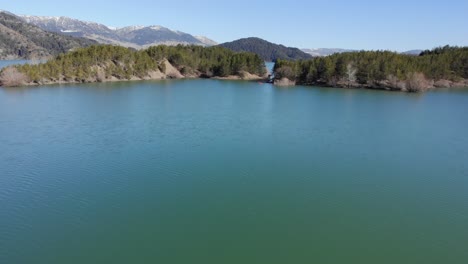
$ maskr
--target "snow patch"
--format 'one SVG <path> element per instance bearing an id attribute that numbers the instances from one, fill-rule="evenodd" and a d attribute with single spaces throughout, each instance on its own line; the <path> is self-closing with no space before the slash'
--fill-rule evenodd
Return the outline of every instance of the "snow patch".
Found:
<path id="1" fill-rule="evenodd" d="M 165 29 L 163 27 L 159 26 L 151 26 L 150 29 L 155 30 L 160 30 Z"/>
<path id="2" fill-rule="evenodd" d="M 129 30 L 139 30 L 145 28 L 145 26 L 137 25 L 135 26 L 129 26 L 122 29 Z"/>
<path id="3" fill-rule="evenodd" d="M 77 33 L 81 31 L 73 30 L 59 30 L 63 33 Z"/>

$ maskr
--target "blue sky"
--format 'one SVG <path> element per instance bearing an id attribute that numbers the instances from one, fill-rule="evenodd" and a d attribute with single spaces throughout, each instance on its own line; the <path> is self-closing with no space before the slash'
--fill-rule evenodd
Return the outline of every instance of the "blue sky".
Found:
<path id="1" fill-rule="evenodd" d="M 29 1 L 2 1 L 0 8 L 18 14 L 25 14 L 55 16 L 67 16 L 79 19 L 98 22 L 109 26 L 146 25 L 160 25 L 196 35 L 203 35 L 220 42 L 231 41 L 242 37 L 257 36 L 276 43 L 303 48 L 321 48 L 384 49 L 400 51 L 415 49 L 426 49 L 448 44 L 468 46 L 468 0 L 426 1 L 412 0 L 375 1 L 365 0 L 357 2 L 332 0 L 326 1 L 256 1 L 252 0 L 222 1 L 209 0 L 163 1 L 147 0 L 115 1 L 82 0 L 73 2 L 51 0 Z"/>

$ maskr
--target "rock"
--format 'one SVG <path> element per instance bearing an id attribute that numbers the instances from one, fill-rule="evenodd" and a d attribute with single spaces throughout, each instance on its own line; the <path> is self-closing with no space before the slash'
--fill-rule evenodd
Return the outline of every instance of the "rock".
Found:
<path id="1" fill-rule="evenodd" d="M 427 83 L 428 89 L 434 89 L 435 88 L 434 83 L 435 85 L 435 81 L 433 80 L 428 80 Z"/>
<path id="2" fill-rule="evenodd" d="M 251 74 L 245 71 L 241 71 L 239 74 L 240 78 L 243 80 L 261 80 L 265 78 L 254 74 Z"/>
<path id="3" fill-rule="evenodd" d="M 453 82 L 451 86 L 452 87 L 460 88 L 467 87 L 468 87 L 465 81 L 463 80 L 464 81 Z"/>
<path id="4" fill-rule="evenodd" d="M 283 78 L 279 80 L 275 80 L 274 83 L 274 85 L 279 86 L 295 86 L 296 84 L 296 82 L 288 79 L 289 78 Z"/>
<path id="5" fill-rule="evenodd" d="M 172 64 L 170 64 L 168 60 L 164 60 L 165 68 L 165 73 L 167 77 L 167 78 L 174 79 L 181 79 L 185 77 L 180 73 L 180 71 L 175 68 Z"/>
<path id="6" fill-rule="evenodd" d="M 156 71 L 152 71 L 148 72 L 148 78 L 154 80 L 165 79 L 166 77 L 166 75 L 160 71 L 158 70 Z"/>
<path id="7" fill-rule="evenodd" d="M 452 83 L 451 81 L 447 80 L 439 80 L 434 83 L 434 87 L 439 88 L 447 88 L 451 87 Z"/>

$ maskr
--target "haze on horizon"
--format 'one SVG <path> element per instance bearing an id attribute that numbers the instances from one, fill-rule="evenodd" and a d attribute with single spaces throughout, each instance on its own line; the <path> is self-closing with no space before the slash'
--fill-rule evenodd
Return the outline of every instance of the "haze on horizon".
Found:
<path id="1" fill-rule="evenodd" d="M 438 46 L 449 45 L 468 46 L 468 2 L 463 0 L 447 0 L 443 4 L 424 1 L 404 1 L 400 0 L 381 2 L 366 0 L 357 3 L 336 0 L 326 1 L 296 1 L 287 3 L 276 1 L 252 1 L 240 0 L 228 3 L 211 0 L 199 1 L 188 1 L 175 5 L 167 1 L 134 0 L 130 1 L 107 1 L 83 0 L 71 6 L 56 0 L 44 0 L 23 4 L 12 2 L 1 3 L 0 9 L 17 14 L 45 16 L 65 16 L 82 20 L 95 22 L 116 27 L 135 25 L 159 25 L 195 35 L 203 35 L 220 43 L 253 36 L 284 45 L 302 48 L 339 48 L 372 50 L 381 49 L 400 51 L 416 49 L 428 49 Z"/>

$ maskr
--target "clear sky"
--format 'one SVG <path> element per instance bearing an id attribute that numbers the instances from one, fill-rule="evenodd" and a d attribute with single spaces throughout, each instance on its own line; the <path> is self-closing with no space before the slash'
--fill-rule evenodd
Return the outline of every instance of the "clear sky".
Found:
<path id="1" fill-rule="evenodd" d="M 230 41 L 245 37 L 256 36 L 276 43 L 303 48 L 386 49 L 400 51 L 415 49 L 426 49 L 448 44 L 453 45 L 468 46 L 468 0 L 423 1 L 401 0 L 382 1 L 376 0 L 348 1 L 330 0 L 314 1 L 243 0 L 231 1 L 200 0 L 196 1 L 190 0 L 181 1 L 173 0 L 160 1 L 156 0 L 117 0 L 113 1 L 85 0 L 74 1 L 56 0 L 27 0 L 25 1 L 2 1 L 0 8 L 18 14 L 25 14 L 49 16 L 65 16 L 119 27 L 131 25 L 160 25 L 195 35 L 203 35 L 220 42 Z"/>

